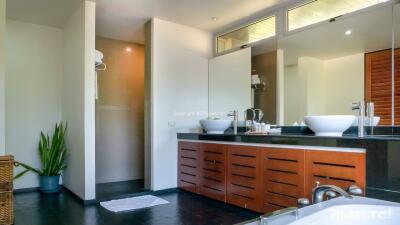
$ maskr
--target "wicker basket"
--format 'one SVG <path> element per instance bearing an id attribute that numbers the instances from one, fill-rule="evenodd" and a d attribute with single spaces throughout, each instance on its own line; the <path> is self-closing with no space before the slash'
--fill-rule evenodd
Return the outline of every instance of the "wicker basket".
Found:
<path id="1" fill-rule="evenodd" d="M 13 224 L 14 220 L 13 201 L 13 174 L 14 160 L 13 156 L 0 156 L 0 225 L 6 225 Z"/>

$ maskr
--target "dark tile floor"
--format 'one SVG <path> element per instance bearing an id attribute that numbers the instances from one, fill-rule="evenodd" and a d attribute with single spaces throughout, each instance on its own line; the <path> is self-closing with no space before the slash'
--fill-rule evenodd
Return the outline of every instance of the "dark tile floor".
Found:
<path id="1" fill-rule="evenodd" d="M 185 192 L 177 192 L 158 195 L 171 203 L 150 208 L 116 214 L 108 211 L 97 204 L 86 207 L 70 193 L 63 191 L 59 194 L 51 195 L 42 195 L 36 192 L 26 193 L 20 193 L 15 195 L 15 225 L 175 225 L 212 225 L 233 224 L 257 217 L 258 214 L 206 198 Z"/>
<path id="2" fill-rule="evenodd" d="M 144 180 L 142 179 L 140 180 L 135 180 L 116 182 L 104 183 L 96 184 L 96 200 L 99 201 L 111 200 L 112 199 L 119 198 L 132 197 L 136 195 L 148 194 L 150 191 L 145 189 L 144 186 Z"/>

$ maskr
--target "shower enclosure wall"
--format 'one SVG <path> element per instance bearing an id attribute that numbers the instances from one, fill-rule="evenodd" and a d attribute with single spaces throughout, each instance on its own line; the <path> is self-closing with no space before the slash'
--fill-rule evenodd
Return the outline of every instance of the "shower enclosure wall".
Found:
<path id="1" fill-rule="evenodd" d="M 144 49 L 143 45 L 100 37 L 96 37 L 96 49 L 102 52 L 104 55 L 102 62 L 107 66 L 105 70 L 97 71 L 98 97 L 96 101 L 96 183 L 100 184 L 116 182 L 137 181 L 135 184 L 139 184 L 143 189 L 144 169 Z M 103 68 L 105 66 L 97 66 Z"/>

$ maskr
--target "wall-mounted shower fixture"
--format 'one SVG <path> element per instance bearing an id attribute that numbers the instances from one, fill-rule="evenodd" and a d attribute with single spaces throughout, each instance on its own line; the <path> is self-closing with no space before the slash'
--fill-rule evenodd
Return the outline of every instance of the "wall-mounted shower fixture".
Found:
<path id="1" fill-rule="evenodd" d="M 95 77 L 95 99 L 97 100 L 99 98 L 98 93 L 98 75 L 97 71 L 104 71 L 108 68 L 107 67 L 105 63 L 103 63 L 103 60 L 104 56 L 102 52 L 98 50 L 95 50 L 95 72 L 96 70 Z"/>

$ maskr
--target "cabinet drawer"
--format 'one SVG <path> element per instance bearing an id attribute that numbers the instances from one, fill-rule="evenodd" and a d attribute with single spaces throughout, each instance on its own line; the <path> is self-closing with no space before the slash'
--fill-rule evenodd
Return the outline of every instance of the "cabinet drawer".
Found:
<path id="1" fill-rule="evenodd" d="M 312 190 L 315 186 L 317 181 L 322 185 L 325 184 L 329 184 L 338 186 L 346 190 L 350 185 L 354 184 L 364 189 L 365 190 L 366 171 L 365 166 L 366 162 L 365 153 L 343 152 L 312 151 L 308 150 L 306 153 L 306 169 L 307 193 L 308 197 L 311 197 Z"/>
<path id="2" fill-rule="evenodd" d="M 278 193 L 267 192 L 265 195 L 265 203 L 270 204 L 284 208 L 290 207 L 297 206 L 297 199 L 298 198 L 285 195 L 277 194 Z"/>
<path id="3" fill-rule="evenodd" d="M 202 163 L 202 169 L 205 170 L 213 171 L 223 173 L 225 169 L 225 163 L 222 161 L 212 161 L 203 159 L 201 163 Z"/>
<path id="4" fill-rule="evenodd" d="M 190 192 L 197 193 L 199 178 L 199 168 L 200 144 L 196 143 L 188 142 L 179 142 L 178 147 L 178 187 L 182 189 Z"/>
<path id="5" fill-rule="evenodd" d="M 197 191 L 197 186 L 196 184 L 189 181 L 184 180 L 180 179 L 179 178 L 178 185 L 179 188 L 184 190 L 187 191 L 194 193 L 198 192 Z"/>
<path id="6" fill-rule="evenodd" d="M 305 197 L 304 170 L 305 154 L 304 150 L 283 149 L 265 148 L 263 152 L 263 177 L 264 175 L 263 186 L 264 198 L 263 200 L 264 212 L 269 212 L 288 207 L 297 206 L 297 199 L 300 198 Z"/>
<path id="7" fill-rule="evenodd" d="M 202 159 L 208 161 L 213 162 L 224 162 L 225 160 L 225 156 L 223 152 L 218 152 L 206 150 L 204 151 L 203 151 Z"/>
<path id="8" fill-rule="evenodd" d="M 238 206 L 260 212 L 262 211 L 262 200 L 263 198 L 261 189 L 262 185 L 261 148 L 244 146 L 229 146 L 227 153 L 228 162 L 227 187 L 227 202 Z"/>
<path id="9" fill-rule="evenodd" d="M 208 179 L 214 180 L 219 182 L 223 182 L 225 179 L 225 174 L 221 171 L 210 170 L 205 168 L 203 168 L 202 173 L 203 178 Z"/>
<path id="10" fill-rule="evenodd" d="M 217 200 L 221 201 L 225 201 L 225 189 L 223 188 L 219 188 L 211 187 L 208 185 L 207 184 L 204 180 L 199 188 L 199 194 Z"/>
<path id="11" fill-rule="evenodd" d="M 199 189 L 199 194 L 203 195 L 207 197 L 222 201 L 225 201 L 226 196 L 225 191 L 225 180 L 224 178 L 223 182 L 213 179 L 208 178 L 204 176 L 201 179 Z"/>
<path id="12" fill-rule="evenodd" d="M 226 154 L 225 145 L 213 144 L 202 144 L 201 147 L 200 173 L 199 186 L 199 194 L 218 200 L 222 201 L 226 201 Z"/>

